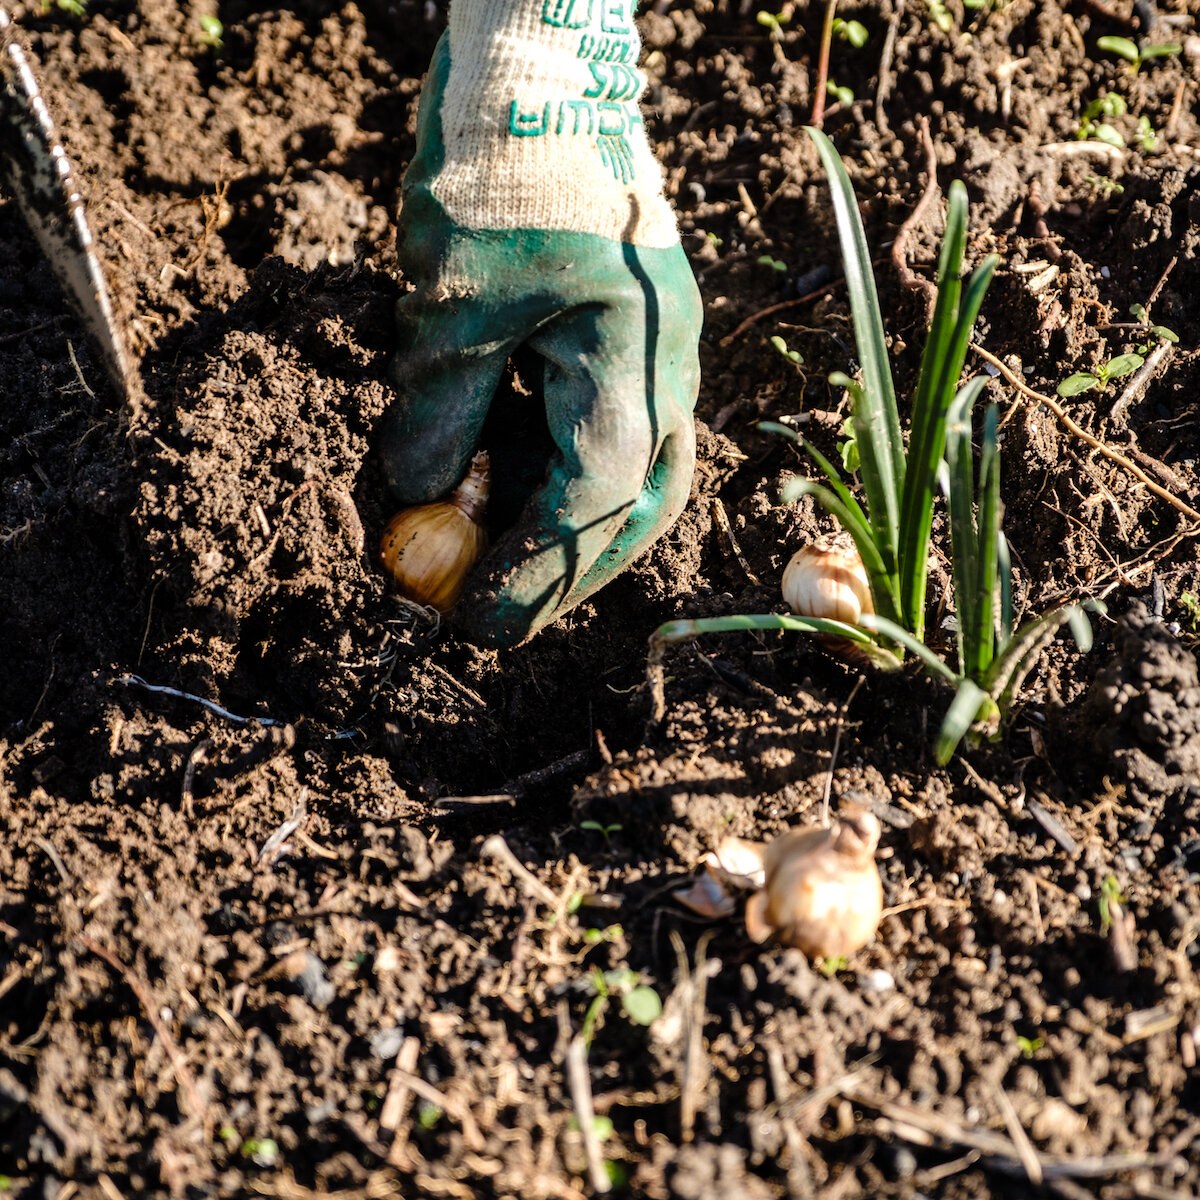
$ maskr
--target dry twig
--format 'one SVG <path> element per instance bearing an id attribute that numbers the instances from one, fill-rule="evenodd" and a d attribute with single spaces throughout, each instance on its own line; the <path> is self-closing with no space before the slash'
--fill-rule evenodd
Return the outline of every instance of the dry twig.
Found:
<path id="1" fill-rule="evenodd" d="M 750 583 L 759 586 L 760 581 L 751 568 L 744 555 L 733 531 L 723 501 L 718 497 L 713 497 L 711 504 L 711 513 L 719 531 Z"/>
<path id="2" fill-rule="evenodd" d="M 235 714 L 215 703 L 197 695 L 164 685 L 153 685 L 138 676 L 129 675 L 117 678 L 114 682 L 122 685 L 139 687 L 150 692 L 164 694 L 191 701 L 202 706 L 216 715 L 239 724 L 257 723 L 268 726 L 277 726 L 285 723 L 266 717 L 246 717 Z"/>
<path id="3" fill-rule="evenodd" d="M 495 834 L 486 839 L 481 848 L 481 855 L 490 858 L 508 871 L 515 881 L 520 884 L 529 895 L 551 909 L 555 909 L 558 904 L 558 898 L 552 890 L 544 884 L 518 860 L 505 840 L 501 835 Z"/>
<path id="4" fill-rule="evenodd" d="M 998 369 L 1007 381 L 1017 389 L 1019 393 L 1046 406 L 1069 432 L 1130 473 L 1152 493 L 1167 502 L 1190 520 L 1200 523 L 1200 513 L 1157 484 L 1129 459 L 1111 448 L 1076 424 L 1056 400 L 1031 389 L 999 359 L 973 342 L 971 348 L 979 355 Z"/>
<path id="5" fill-rule="evenodd" d="M 1169 357 L 1173 349 L 1172 343 L 1163 340 L 1151 353 L 1133 374 L 1119 397 L 1110 410 L 1110 416 L 1115 419 L 1138 398 L 1148 385 L 1154 374 L 1162 362 Z"/>
<path id="6" fill-rule="evenodd" d="M 681 1063 L 680 1096 L 681 1104 L 681 1141 L 690 1143 L 694 1135 L 695 1119 L 708 1078 L 709 1062 L 704 1050 L 703 1031 L 706 1007 L 706 993 L 708 977 L 706 951 L 713 934 L 706 932 L 697 945 L 694 969 L 689 963 L 686 947 L 679 933 L 672 929 L 671 941 L 676 953 L 680 976 L 680 991 L 683 1002 L 683 1053 Z"/>
<path id="7" fill-rule="evenodd" d="M 590 1180 L 593 1190 L 602 1194 L 610 1191 L 612 1185 L 605 1168 L 599 1140 L 595 1127 L 592 1091 L 587 1066 L 587 1044 L 581 1035 L 576 1035 L 570 1042 L 566 1057 L 567 1078 L 586 1155 Z"/>
<path id="8" fill-rule="evenodd" d="M 902 285 L 907 289 L 923 291 L 930 306 L 936 298 L 937 288 L 933 282 L 918 275 L 909 268 L 906 259 L 907 244 L 910 236 L 919 224 L 938 192 L 936 151 L 930 134 L 928 120 L 923 115 L 919 120 L 919 129 L 926 156 L 927 179 L 925 188 L 916 206 L 901 226 L 893 243 L 891 254 L 894 268 Z"/>
<path id="9" fill-rule="evenodd" d="M 953 1146 L 979 1151 L 987 1167 L 1011 1176 L 1028 1177 L 1027 1168 L 1010 1137 L 984 1126 L 968 1125 L 929 1109 L 892 1101 L 864 1088 L 852 1086 L 843 1088 L 843 1093 L 855 1103 L 874 1110 L 884 1119 L 878 1123 L 881 1133 L 894 1134 L 917 1145 L 930 1146 L 939 1141 Z M 1099 1179 L 1138 1170 L 1171 1167 L 1182 1149 L 1197 1135 L 1200 1125 L 1193 1124 L 1183 1131 L 1161 1152 L 1152 1154 L 1117 1153 L 1105 1155 L 1070 1157 L 1032 1151 L 1044 1182 L 1075 1179 Z"/>
<path id="10" fill-rule="evenodd" d="M 993 1095 L 1002 1115 L 1016 1151 L 1030 1183 L 1036 1187 L 1043 1183 L 1043 1174 L 1041 1164 L 1036 1151 L 1022 1125 L 1011 1099 L 1001 1085 L 993 1084 Z"/>

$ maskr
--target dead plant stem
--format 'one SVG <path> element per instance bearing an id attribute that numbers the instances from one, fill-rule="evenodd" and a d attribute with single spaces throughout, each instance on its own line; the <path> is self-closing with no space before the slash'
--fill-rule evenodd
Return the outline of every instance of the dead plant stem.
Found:
<path id="1" fill-rule="evenodd" d="M 936 299 L 937 287 L 933 282 L 916 275 L 907 264 L 906 255 L 908 240 L 921 221 L 939 191 L 936 152 L 930 132 L 928 119 L 922 115 L 919 119 L 919 130 L 925 153 L 927 178 L 925 188 L 916 206 L 899 229 L 891 250 L 892 262 L 902 286 L 910 290 L 922 290 L 930 304 Z"/>

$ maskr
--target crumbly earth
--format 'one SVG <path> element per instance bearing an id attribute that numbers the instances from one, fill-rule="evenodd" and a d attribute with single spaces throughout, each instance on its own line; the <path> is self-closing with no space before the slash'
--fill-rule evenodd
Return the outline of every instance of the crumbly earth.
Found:
<path id="1" fill-rule="evenodd" d="M 718 634 L 666 649 L 663 720 L 652 724 L 646 639 L 664 619 L 778 610 L 781 567 L 800 542 L 829 526 L 808 502 L 780 504 L 780 482 L 812 467 L 755 422 L 793 417 L 833 457 L 846 407 L 827 374 L 854 368 L 854 346 L 824 180 L 808 138 L 824 4 L 783 3 L 776 34 L 748 0 L 659 0 L 643 13 L 650 126 L 706 303 L 699 465 L 691 504 L 674 532 L 623 577 L 523 648 L 480 653 L 407 608 L 383 585 L 372 549 L 389 512 L 372 438 L 390 397 L 395 216 L 423 70 L 445 20 L 446 0 L 220 6 L 220 44 L 206 44 L 199 20 L 217 5 L 93 0 L 83 15 L 32 2 L 15 12 L 78 171 L 146 393 L 132 410 L 117 401 L 13 205 L 0 209 L 0 1177 L 0 1189 L 31 1197 L 582 1197 L 604 1184 L 644 1197 L 1185 1197 L 1200 1193 L 1200 717 L 1196 521 L 1200 484 L 1200 187 L 1197 8 L 1186 0 L 1012 0 L 969 8 L 887 0 L 838 7 L 870 33 L 862 48 L 834 40 L 825 127 L 847 160 L 868 229 L 901 398 L 911 394 L 926 324 L 924 293 L 902 288 L 888 250 L 927 184 L 920 121 L 928 120 L 940 188 L 961 177 L 972 199 L 970 258 L 1002 257 L 975 339 L 1036 393 L 1136 345 L 1132 303 L 1179 336 L 1146 385 L 1126 395 L 1128 377 L 1065 402 L 1074 429 L 1003 377 L 989 388 L 1003 420 L 1003 491 L 1020 607 L 1029 614 L 1088 595 L 1107 602 L 1088 655 L 1064 638 L 1041 657 L 1000 735 L 935 768 L 930 744 L 950 695 L 911 668 L 891 677 L 847 665 L 794 635 Z M 705 923 L 672 897 L 725 833 L 760 839 L 818 819 L 824 797 L 878 814 L 887 914 L 872 946 L 818 970 L 794 950 L 750 944 L 738 917 Z M 918 277 L 932 276 L 943 218 L 935 203 L 900 248 Z M 1085 108 L 1104 93 L 1124 98 L 1115 146 L 1077 139 Z M 1182 47 L 1133 71 L 1096 44 L 1104 35 Z M 623 999 L 634 982 L 658 992 L 664 1013 L 647 1026 Z M 495 449 L 531 402 L 517 363 Z M 946 630 L 945 570 L 931 571 L 932 628 Z"/>

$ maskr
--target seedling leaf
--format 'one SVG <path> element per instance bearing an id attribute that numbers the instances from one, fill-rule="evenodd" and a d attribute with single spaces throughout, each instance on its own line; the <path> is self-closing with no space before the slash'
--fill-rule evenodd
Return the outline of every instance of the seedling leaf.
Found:
<path id="1" fill-rule="evenodd" d="M 1056 390 L 1058 395 L 1065 397 L 1071 397 L 1096 387 L 1098 382 L 1096 376 L 1088 372 L 1079 372 L 1069 376 L 1058 385 Z"/>
<path id="2" fill-rule="evenodd" d="M 1098 39 L 1097 44 L 1098 48 L 1104 52 L 1118 55 L 1133 64 L 1137 64 L 1141 56 L 1135 43 L 1127 38 L 1116 36 L 1106 36 Z"/>
<path id="3" fill-rule="evenodd" d="M 881 552 L 896 562 L 900 499 L 904 484 L 905 460 L 894 390 L 868 247 L 851 182 L 839 155 L 826 135 L 810 126 L 807 131 L 813 140 L 827 174 L 844 261 L 855 336 L 863 378 L 862 393 L 855 398 L 853 413 L 870 519 Z"/>
<path id="4" fill-rule="evenodd" d="M 1145 359 L 1140 355 L 1131 353 L 1118 356 L 1110 360 L 1106 365 L 1108 378 L 1118 378 L 1131 373 L 1143 365 Z"/>
<path id="5" fill-rule="evenodd" d="M 637 986 L 621 997 L 622 1009 L 637 1025 L 648 1026 L 658 1019 L 662 1012 L 662 1002 L 656 991 L 648 986 Z"/>
<path id="6" fill-rule="evenodd" d="M 963 678 L 959 681 L 956 694 L 943 719 L 935 744 L 935 759 L 939 766 L 945 766 L 983 708 L 989 704 L 987 693 L 971 680 Z"/>

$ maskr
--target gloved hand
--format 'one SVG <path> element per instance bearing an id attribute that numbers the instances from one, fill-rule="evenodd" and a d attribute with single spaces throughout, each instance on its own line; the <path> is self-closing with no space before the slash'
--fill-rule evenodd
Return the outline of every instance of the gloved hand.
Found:
<path id="1" fill-rule="evenodd" d="M 445 496 L 464 475 L 510 354 L 523 344 L 541 357 L 547 423 L 555 446 L 544 482 L 474 572 L 454 619 L 462 635 L 482 646 L 514 646 L 600 588 L 662 535 L 678 517 L 688 497 L 696 452 L 692 413 L 699 385 L 700 299 L 645 134 L 637 101 L 645 82 L 636 66 L 641 43 L 631 16 L 638 0 L 452 0 L 448 30 L 439 43 L 421 97 L 416 155 L 405 176 L 398 239 L 399 264 L 414 289 L 398 303 L 398 345 L 391 371 L 400 396 L 383 422 L 382 451 L 390 488 L 405 505 Z"/>

